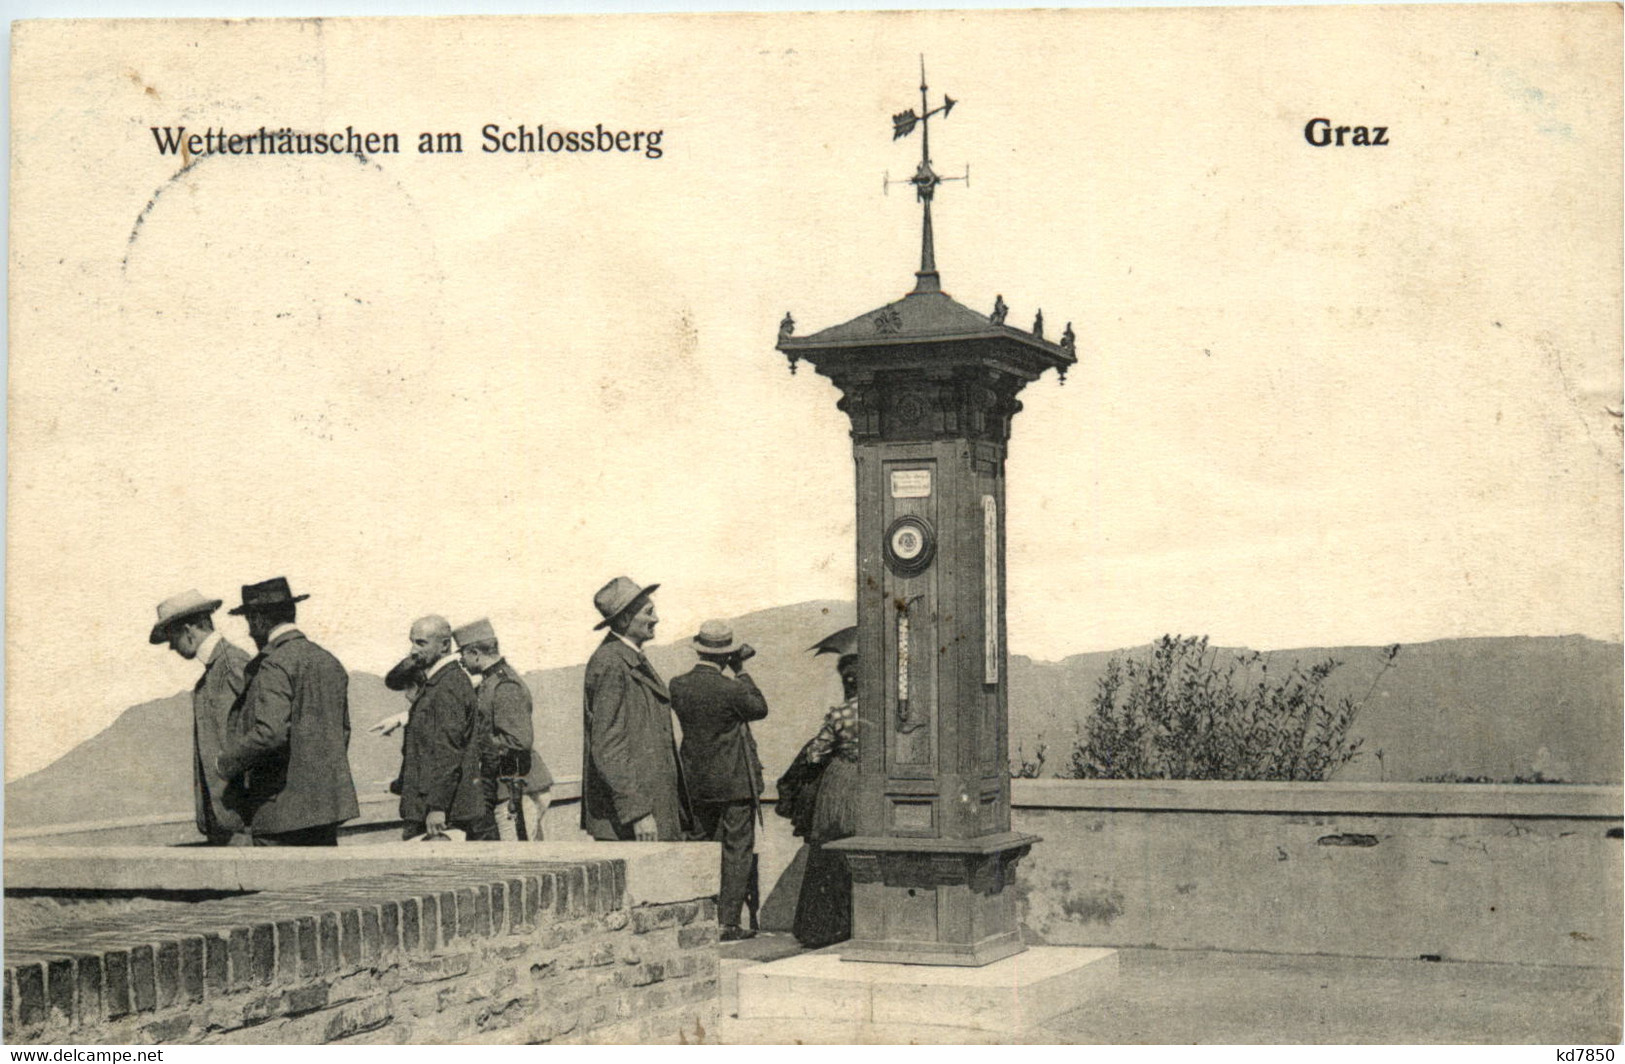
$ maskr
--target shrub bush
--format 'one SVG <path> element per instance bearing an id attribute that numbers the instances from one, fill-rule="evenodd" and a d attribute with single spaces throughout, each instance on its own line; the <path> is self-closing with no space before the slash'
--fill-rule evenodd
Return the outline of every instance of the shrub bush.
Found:
<path id="1" fill-rule="evenodd" d="M 1075 778 L 1262 780 L 1325 780 L 1357 755 L 1361 741 L 1348 736 L 1364 699 L 1330 698 L 1325 682 L 1342 663 L 1330 658 L 1303 668 L 1296 660 L 1285 674 L 1271 675 L 1268 661 L 1255 651 L 1237 655 L 1223 666 L 1206 638 L 1165 635 L 1153 645 L 1149 658 L 1113 657 L 1098 684 L 1091 711 L 1064 775 Z M 1385 649 L 1382 666 L 1365 699 L 1401 649 L 1397 644 Z"/>

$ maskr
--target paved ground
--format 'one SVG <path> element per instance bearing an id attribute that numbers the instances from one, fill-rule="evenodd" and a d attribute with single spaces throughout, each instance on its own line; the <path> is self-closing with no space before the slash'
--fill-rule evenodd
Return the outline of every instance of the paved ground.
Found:
<path id="1" fill-rule="evenodd" d="M 1122 950 L 1116 986 L 1019 1040 L 1027 1042 L 1094 1043 L 1430 1043 L 1617 1044 L 1621 1037 L 1622 987 L 1620 970 L 1187 951 Z M 742 1021 L 737 1018 L 736 976 L 739 968 L 799 952 L 792 938 L 766 934 L 751 941 L 723 946 L 724 1042 L 771 1044 L 790 1042 L 882 1043 L 996 1041 L 941 1027 L 884 1028 L 783 1021 Z"/>

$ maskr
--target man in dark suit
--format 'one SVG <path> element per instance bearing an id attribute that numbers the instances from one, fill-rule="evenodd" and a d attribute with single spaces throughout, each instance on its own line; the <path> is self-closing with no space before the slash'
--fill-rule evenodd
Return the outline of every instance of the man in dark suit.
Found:
<path id="1" fill-rule="evenodd" d="M 404 838 L 443 834 L 448 827 L 463 831 L 470 841 L 486 841 L 498 838 L 490 803 L 480 772 L 481 737 L 489 730 L 489 723 L 481 721 L 473 685 L 452 651 L 452 630 L 447 622 L 439 616 L 428 616 L 415 621 L 410 630 L 411 655 L 421 671 L 421 689 L 411 707 L 403 738 L 400 811 Z"/>
<path id="2" fill-rule="evenodd" d="M 750 889 L 758 802 L 763 789 L 763 774 L 749 722 L 767 717 L 767 702 L 745 670 L 745 660 L 755 652 L 737 641 L 728 623 L 708 620 L 690 643 L 701 659 L 691 672 L 674 678 L 670 685 L 672 707 L 682 725 L 681 759 L 693 804 L 697 831 L 722 845 L 718 914 L 723 942 L 753 937 L 754 932 L 741 929 L 740 914 Z"/>
<path id="3" fill-rule="evenodd" d="M 193 690 L 193 763 L 196 827 L 212 846 L 228 845 L 245 830 L 239 811 L 225 804 L 226 780 L 218 774 L 215 762 L 227 743 L 230 714 L 246 686 L 245 669 L 251 656 L 215 631 L 212 616 L 223 601 L 207 599 L 195 589 L 170 597 L 157 607 L 158 620 L 150 632 L 151 645 L 167 644 L 181 658 L 200 661 L 204 669 Z"/>
<path id="4" fill-rule="evenodd" d="M 598 840 L 677 841 L 683 838 L 691 822 L 674 735 L 667 687 L 643 654 L 642 647 L 651 639 L 658 619 L 650 596 L 659 584 L 642 587 L 623 575 L 598 590 L 593 603 L 603 619 L 594 629 L 611 629 L 586 665 L 584 699 L 582 828 Z"/>
<path id="5" fill-rule="evenodd" d="M 477 697 L 480 720 L 491 725 L 482 737 L 481 768 L 488 800 L 492 803 L 496 827 L 501 841 L 517 841 L 522 830 L 527 841 L 539 841 L 542 834 L 539 803 L 526 799 L 533 789 L 539 794 L 552 786 L 551 776 L 533 748 L 532 696 L 521 675 L 504 659 L 491 621 L 482 618 L 455 629 L 453 633 L 465 671 L 479 678 Z"/>
<path id="6" fill-rule="evenodd" d="M 347 753 L 350 730 L 347 671 L 334 656 L 311 641 L 296 627 L 296 604 L 310 596 L 293 596 L 285 577 L 242 587 L 243 604 L 229 612 L 244 616 L 260 653 L 245 667 L 246 689 L 231 726 L 232 738 L 216 763 L 220 775 L 242 794 L 244 819 L 257 846 L 336 846 L 338 825 L 359 814 Z"/>

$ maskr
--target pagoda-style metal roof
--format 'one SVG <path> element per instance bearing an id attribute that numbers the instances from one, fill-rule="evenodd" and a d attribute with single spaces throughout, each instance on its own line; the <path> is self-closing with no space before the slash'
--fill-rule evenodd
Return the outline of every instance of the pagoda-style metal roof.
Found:
<path id="1" fill-rule="evenodd" d="M 1045 339 L 1032 331 L 1010 326 L 962 305 L 941 291 L 915 291 L 896 301 L 842 323 L 805 336 L 795 336 L 782 325 L 777 349 L 794 358 L 803 358 L 817 365 L 819 353 L 840 350 L 896 348 L 907 345 L 930 345 L 934 347 L 991 346 L 1062 371 L 1076 363 L 1075 348 Z"/>
<path id="2" fill-rule="evenodd" d="M 886 348 L 900 344 L 968 340 L 1008 341 L 1046 355 L 1058 365 L 1071 365 L 1078 360 L 1073 350 L 1034 335 L 1032 331 L 1005 325 L 956 301 L 946 292 L 911 292 L 897 301 L 807 336 L 778 335 L 778 349 L 784 353 L 806 354 L 831 348 Z"/>

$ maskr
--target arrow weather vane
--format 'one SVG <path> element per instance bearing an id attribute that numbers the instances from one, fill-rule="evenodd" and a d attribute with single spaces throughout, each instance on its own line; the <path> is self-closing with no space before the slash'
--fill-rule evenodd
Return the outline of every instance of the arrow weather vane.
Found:
<path id="1" fill-rule="evenodd" d="M 936 187 L 945 181 L 964 180 L 968 185 L 969 175 L 968 165 L 964 175 L 957 177 L 944 177 L 937 174 L 931 164 L 929 145 L 929 119 L 934 116 L 947 117 L 958 101 L 944 94 L 942 105 L 934 109 L 929 106 L 923 54 L 921 60 L 921 114 L 916 115 L 912 108 L 893 116 L 893 140 L 908 136 L 918 125 L 922 134 L 921 161 L 913 177 L 906 182 L 913 185 L 923 209 L 921 264 L 915 292 L 940 292 L 940 279 L 935 267 L 931 207 Z M 884 188 L 892 183 L 887 175 Z"/>

